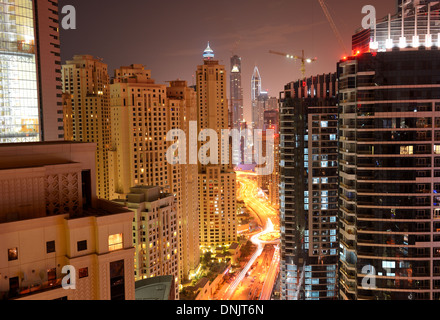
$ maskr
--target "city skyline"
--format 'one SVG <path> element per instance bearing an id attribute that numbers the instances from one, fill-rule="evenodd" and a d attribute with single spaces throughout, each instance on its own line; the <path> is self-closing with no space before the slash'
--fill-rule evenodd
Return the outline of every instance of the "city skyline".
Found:
<path id="1" fill-rule="evenodd" d="M 440 0 L 394 0 L 366 5 L 358 0 L 347 1 L 251 0 L 217 4 L 200 2 L 149 3 L 136 0 L 122 4 L 113 0 L 93 0 L 73 6 L 61 0 L 0 0 L 0 300 L 105 300 L 258 301 L 261 305 L 270 300 L 440 300 L 440 75 Z M 193 315 L 194 310 L 207 317 L 211 308 L 186 307 L 185 302 L 174 313 Z M 229 315 L 252 314 L 251 303 L 228 307 Z"/>
<path id="2" fill-rule="evenodd" d="M 194 68 L 199 62 L 200 52 L 204 50 L 208 41 L 220 63 L 228 69 L 230 58 L 236 54 L 242 57 L 242 80 L 244 96 L 244 117 L 247 122 L 252 122 L 250 81 L 256 64 L 264 78 L 262 90 L 277 98 L 284 87 L 285 83 L 301 77 L 300 62 L 289 61 L 269 54 L 269 50 L 281 51 L 299 55 L 304 48 L 306 56 L 317 57 L 319 61 L 307 66 L 306 75 L 311 75 L 335 71 L 336 63 L 344 54 L 320 6 L 318 1 L 293 1 L 281 0 L 268 2 L 259 0 L 233 2 L 228 0 L 219 5 L 199 0 L 187 2 L 174 2 L 172 6 L 173 10 L 168 10 L 169 3 L 157 2 L 149 4 L 139 0 L 131 1 L 131 6 L 121 6 L 119 1 L 111 0 L 107 1 L 105 6 L 98 0 L 75 3 L 77 19 L 77 30 L 60 30 L 62 62 L 77 54 L 90 54 L 103 59 L 108 65 L 110 74 L 120 66 L 135 63 L 142 64 L 153 70 L 152 77 L 159 84 L 179 78 L 187 81 L 189 85 L 195 85 Z M 360 0 L 344 1 L 325 1 L 342 35 L 346 47 L 350 49 L 351 37 L 360 26 L 364 16 L 361 12 L 366 3 Z M 395 1 L 391 0 L 383 1 L 375 0 L 368 3 L 375 6 L 378 19 L 395 10 Z M 252 15 L 242 14 L 251 6 L 254 12 Z M 59 0 L 60 7 L 71 3 L 66 0 Z"/>

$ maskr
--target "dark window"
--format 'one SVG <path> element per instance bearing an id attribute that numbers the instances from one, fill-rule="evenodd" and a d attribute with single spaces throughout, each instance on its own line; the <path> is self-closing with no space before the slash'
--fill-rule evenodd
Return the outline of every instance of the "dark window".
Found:
<path id="1" fill-rule="evenodd" d="M 11 277 L 13 278 L 9 278 L 9 293 L 10 297 L 14 297 L 18 295 L 19 291 L 19 278 L 17 277 Z"/>
<path id="2" fill-rule="evenodd" d="M 110 282 L 111 296 L 111 300 L 125 300 L 125 288 L 124 265 L 124 260 L 119 260 L 121 261 L 111 262 L 110 265 Z"/>
<path id="3" fill-rule="evenodd" d="M 55 252 L 55 241 L 49 241 L 47 242 L 46 243 L 46 249 L 47 253 L 51 253 Z"/>
<path id="4" fill-rule="evenodd" d="M 87 250 L 87 240 L 82 240 L 84 241 L 78 241 L 77 244 L 77 251 L 82 251 Z"/>
<path id="5" fill-rule="evenodd" d="M 8 249 L 8 261 L 18 260 L 18 248 L 10 248 L 12 249 Z"/>
<path id="6" fill-rule="evenodd" d="M 82 278 L 88 277 L 88 268 L 86 267 L 87 268 L 83 268 L 79 269 L 79 276 L 80 280 Z"/>
<path id="7" fill-rule="evenodd" d="M 91 207 L 92 196 L 91 179 L 91 174 L 90 170 L 86 170 L 82 171 L 82 191 L 83 205 L 83 209 L 87 209 L 87 208 Z"/>

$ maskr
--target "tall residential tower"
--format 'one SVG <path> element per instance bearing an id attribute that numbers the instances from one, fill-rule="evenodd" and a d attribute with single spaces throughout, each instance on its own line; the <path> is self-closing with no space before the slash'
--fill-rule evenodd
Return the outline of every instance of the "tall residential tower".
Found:
<path id="1" fill-rule="evenodd" d="M 281 296 L 283 300 L 312 300 L 337 299 L 338 241 L 337 237 L 338 193 L 338 176 L 337 159 L 338 155 L 337 132 L 336 74 L 325 74 L 305 79 L 306 87 L 301 80 L 289 83 L 281 94 L 280 113 L 280 205 L 281 227 Z"/>
<path id="2" fill-rule="evenodd" d="M 204 55 L 204 64 L 199 66 L 196 71 L 198 112 L 198 133 L 206 129 L 210 129 L 216 132 L 219 140 L 217 153 L 219 157 L 206 164 L 202 163 L 211 154 L 205 154 L 199 157 L 199 197 L 200 219 L 200 245 L 206 247 L 214 247 L 235 242 L 237 238 L 236 205 L 236 176 L 233 170 L 231 160 L 224 164 L 221 160 L 226 150 L 222 150 L 220 140 L 222 129 L 228 129 L 228 106 L 226 92 L 226 76 L 225 67 L 219 64 L 214 58 L 214 54 L 208 45 Z M 199 142 L 199 151 L 202 146 L 207 142 Z M 230 153 L 229 145 L 226 152 Z"/>
<path id="3" fill-rule="evenodd" d="M 104 199 L 110 199 L 110 194 L 111 190 L 110 186 L 108 153 L 110 146 L 110 136 L 111 130 L 109 97 L 109 78 L 107 69 L 107 65 L 100 60 L 89 55 L 75 55 L 72 60 L 68 60 L 62 67 L 63 92 L 68 100 L 68 95 L 71 94 L 71 103 L 69 103 L 69 110 L 71 105 L 72 116 L 71 120 L 72 126 L 72 135 L 74 141 L 88 142 L 93 142 L 97 144 L 96 161 L 97 176 L 96 174 L 97 191 L 98 197 Z"/>

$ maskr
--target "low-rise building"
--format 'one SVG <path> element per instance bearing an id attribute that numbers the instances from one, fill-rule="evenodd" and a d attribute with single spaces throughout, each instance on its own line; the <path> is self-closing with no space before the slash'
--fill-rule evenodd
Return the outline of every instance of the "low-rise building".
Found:
<path id="1" fill-rule="evenodd" d="M 0 145 L 0 229 L 0 299 L 50 300 L 55 299 L 78 300 L 134 300 L 134 290 L 133 261 L 134 249 L 132 245 L 131 228 L 133 213 L 125 208 L 103 200 L 97 199 L 94 180 L 96 145 L 92 143 L 52 142 L 40 143 L 8 144 Z"/>

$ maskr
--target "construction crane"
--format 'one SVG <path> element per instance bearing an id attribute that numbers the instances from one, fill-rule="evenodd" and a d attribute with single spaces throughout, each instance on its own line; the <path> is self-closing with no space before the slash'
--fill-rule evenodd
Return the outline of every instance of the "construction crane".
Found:
<path id="1" fill-rule="evenodd" d="M 306 75 L 306 63 L 311 63 L 316 61 L 317 60 L 316 56 L 315 58 L 306 58 L 305 55 L 304 50 L 302 50 L 302 56 L 298 56 L 279 52 L 270 50 L 269 53 L 283 56 L 289 59 L 301 60 L 301 67 L 302 79 L 305 79 Z"/>
<path id="2" fill-rule="evenodd" d="M 326 17 L 330 24 L 333 31 L 341 46 L 344 51 L 345 55 L 347 55 L 347 51 L 341 35 L 339 32 L 338 28 L 336 26 L 332 17 L 331 16 L 325 3 L 324 0 L 318 0 L 323 10 Z"/>

